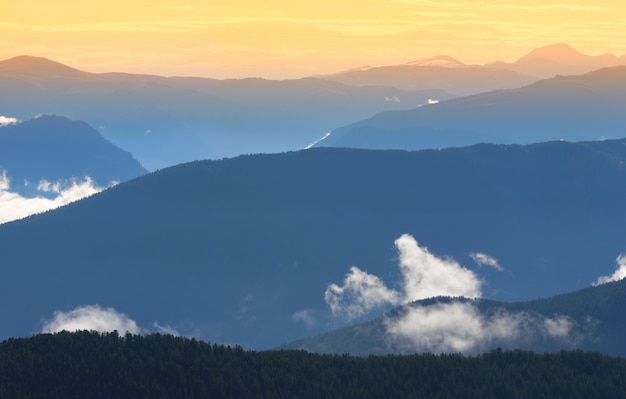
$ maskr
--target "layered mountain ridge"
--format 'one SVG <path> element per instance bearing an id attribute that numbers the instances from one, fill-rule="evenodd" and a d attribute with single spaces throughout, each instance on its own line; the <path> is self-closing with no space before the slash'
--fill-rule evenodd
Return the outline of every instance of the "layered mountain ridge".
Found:
<path id="1" fill-rule="evenodd" d="M 410 110 L 382 113 L 370 118 L 333 130 L 331 136 L 320 145 L 377 149 L 419 149 L 469 145 L 481 142 L 509 144 L 527 144 L 544 140 L 568 140 L 572 141 L 622 138 L 626 118 L 619 105 L 626 99 L 626 66 L 617 66 L 575 76 L 563 76 L 542 80 L 522 88 L 497 91 L 455 99 Z"/>
<path id="2" fill-rule="evenodd" d="M 265 348 L 344 325 L 347 321 L 332 315 L 324 298 L 328 285 L 342 282 L 353 265 L 394 285 L 401 283 L 393 241 L 408 233 L 437 257 L 452 258 L 469 268 L 475 264 L 469 254 L 479 252 L 497 258 L 504 271 L 473 269 L 486 282 L 482 290 L 484 298 L 507 301 L 529 299 L 585 287 L 614 270 L 616 257 L 625 250 L 626 194 L 626 144 L 621 140 L 577 143 L 555 142 L 524 146 L 484 145 L 437 151 L 376 151 L 322 148 L 281 154 L 243 156 L 231 159 L 189 163 L 151 173 L 54 211 L 0 226 L 4 278 L 0 284 L 0 315 L 14 321 L 1 327 L 0 337 L 19 336 L 38 330 L 38 321 L 58 311 L 89 304 L 115 307 L 145 325 L 156 322 L 213 342 L 237 343 L 251 348 Z"/>

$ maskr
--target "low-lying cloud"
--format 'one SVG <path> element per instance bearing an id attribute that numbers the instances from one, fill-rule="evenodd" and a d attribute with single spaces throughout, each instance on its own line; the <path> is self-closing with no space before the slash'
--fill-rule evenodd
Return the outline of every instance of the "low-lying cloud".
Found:
<path id="1" fill-rule="evenodd" d="M 402 280 L 401 284 L 402 290 L 390 289 L 382 279 L 353 266 L 341 285 L 330 284 L 326 290 L 324 298 L 333 315 L 345 318 L 349 321 L 362 316 L 376 309 L 391 305 L 407 305 L 398 312 L 384 319 L 387 343 L 393 350 L 404 352 L 456 352 L 473 353 L 490 347 L 514 345 L 533 340 L 555 340 L 568 345 L 580 338 L 576 323 L 567 316 L 555 315 L 550 318 L 524 312 L 511 313 L 503 309 L 489 310 L 488 314 L 481 311 L 473 300 L 481 297 L 482 280 L 471 270 L 464 267 L 453 259 L 437 257 L 420 245 L 411 235 L 404 234 L 395 241 Z M 500 271 L 504 270 L 495 258 L 482 253 L 473 253 L 469 256 L 480 266 L 488 266 Z M 447 301 L 437 301 L 431 304 L 421 304 L 416 301 L 436 297 L 458 298 Z M 626 265 L 626 257 L 617 260 Z"/>
<path id="2" fill-rule="evenodd" d="M 599 277 L 597 281 L 592 285 L 596 286 L 607 283 L 611 282 L 620 281 L 626 277 L 626 255 L 620 254 L 616 259 L 617 265 L 618 265 L 615 271 L 612 275 Z"/>
<path id="3" fill-rule="evenodd" d="M 15 220 L 56 208 L 87 197 L 102 191 L 104 188 L 97 186 L 91 178 L 87 177 L 81 180 L 77 179 L 72 179 L 68 181 L 49 182 L 45 180 L 40 181 L 36 189 L 42 193 L 52 193 L 57 195 L 51 199 L 43 196 L 29 197 L 25 197 L 18 193 L 11 191 L 11 183 L 6 171 L 3 171 L 0 177 L 0 224 Z"/>
<path id="4" fill-rule="evenodd" d="M 98 305 L 80 306 L 67 312 L 61 311 L 55 311 L 51 319 L 43 321 L 42 333 L 54 333 L 62 331 L 67 331 L 71 332 L 84 330 L 102 332 L 100 333 L 117 331 L 121 334 L 129 333 L 134 334 L 144 334 L 154 332 L 173 335 L 180 335 L 177 330 L 169 326 L 163 326 L 156 322 L 152 324 L 152 329 L 141 328 L 135 320 L 111 307 L 105 308 Z"/>
<path id="5" fill-rule="evenodd" d="M 574 345 L 582 336 L 581 330 L 572 319 L 566 316 L 556 316 L 549 318 L 524 312 L 511 313 L 503 309 L 497 309 L 489 314 L 480 311 L 476 305 L 470 302 L 455 301 L 451 303 L 437 303 L 426 306 L 409 306 L 401 317 L 385 319 L 388 344 L 401 352 L 470 353 L 474 353 L 498 346 L 503 347 L 519 347 L 534 341 L 556 340 L 567 346 Z"/>
<path id="6" fill-rule="evenodd" d="M 334 315 L 343 315 L 349 320 L 359 317 L 375 309 L 388 304 L 399 304 L 401 301 L 401 295 L 397 291 L 389 289 L 382 280 L 378 277 L 361 270 L 357 267 L 352 266 L 341 287 L 335 284 L 329 285 L 325 293 L 325 300 Z"/>
<path id="7" fill-rule="evenodd" d="M 403 276 L 404 284 L 404 303 L 439 296 L 461 296 L 469 298 L 476 298 L 481 296 L 481 288 L 482 282 L 474 272 L 464 267 L 453 259 L 437 257 L 430 253 L 426 247 L 420 247 L 415 239 L 408 234 L 404 234 L 394 242 L 399 254 L 399 266 Z"/>
<path id="8" fill-rule="evenodd" d="M 481 296 L 481 280 L 470 270 L 465 268 L 452 259 L 439 258 L 430 253 L 426 247 L 421 247 L 412 236 L 404 234 L 394 242 L 398 252 L 399 267 L 402 275 L 403 292 L 388 288 L 382 279 L 353 266 L 341 285 L 330 284 L 325 293 L 325 301 L 330 308 L 333 314 L 352 320 L 368 313 L 373 310 L 389 305 L 398 305 L 418 300 L 439 296 L 443 296 L 475 298 Z"/>
<path id="9" fill-rule="evenodd" d="M 8 125 L 15 124 L 19 123 L 19 120 L 15 118 L 12 118 L 0 115 L 0 127 L 6 126 Z"/>
<path id="10" fill-rule="evenodd" d="M 80 330 L 85 330 L 103 332 L 111 332 L 116 330 L 120 333 L 125 333 L 140 334 L 143 330 L 127 314 L 120 313 L 113 308 L 103 308 L 97 305 L 86 305 L 88 306 L 79 307 L 67 312 L 55 311 L 52 319 L 44 322 L 42 330 L 43 333 L 54 333 L 62 331 L 68 331 L 72 332 Z"/>

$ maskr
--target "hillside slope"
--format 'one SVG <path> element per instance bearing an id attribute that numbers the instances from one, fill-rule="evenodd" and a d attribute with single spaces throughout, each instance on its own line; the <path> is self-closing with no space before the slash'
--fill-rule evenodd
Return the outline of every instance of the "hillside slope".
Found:
<path id="1" fill-rule="evenodd" d="M 0 171 L 5 170 L 11 179 L 13 190 L 22 191 L 29 189 L 22 184 L 28 181 L 30 188 L 34 189 L 41 180 L 52 182 L 62 179 L 83 178 L 88 176 L 101 186 L 107 186 L 114 182 L 126 181 L 139 176 L 147 172 L 131 154 L 117 147 L 107 140 L 97 131 L 82 121 L 71 121 L 65 117 L 44 115 L 31 120 L 0 127 Z"/>
<path id="2" fill-rule="evenodd" d="M 509 301 L 530 299 L 585 287 L 615 269 L 615 258 L 626 249 L 626 167 L 626 144 L 625 140 L 579 143 L 553 142 L 526 146 L 483 145 L 438 151 L 381 151 L 324 149 L 189 163 L 151 173 L 55 211 L 0 226 L 0 250 L 3 255 L 0 285 L 0 315 L 11 322 L 0 325 L 0 337 L 19 336 L 39 329 L 38 321 L 58 311 L 89 304 L 113 307 L 136 318 L 142 326 L 157 322 L 209 340 L 265 348 L 345 324 L 331 315 L 323 296 L 328 284 L 341 282 L 353 264 L 395 285 L 399 280 L 394 239 L 408 233 L 439 258 L 451 257 L 472 270 L 483 280 L 483 297 Z M 504 271 L 477 267 L 469 254 L 479 252 L 497 258 Z"/>
<path id="3" fill-rule="evenodd" d="M 530 301 L 508 303 L 482 299 L 470 300 L 463 298 L 436 298 L 418 301 L 405 305 L 371 321 L 282 345 L 282 349 L 301 349 L 320 353 L 349 354 L 361 356 L 421 352 L 428 349 L 425 344 L 427 339 L 441 344 L 438 349 L 447 352 L 460 351 L 474 353 L 495 348 L 512 349 L 527 349 L 535 351 L 556 351 L 574 348 L 626 356 L 626 346 L 622 338 L 626 332 L 626 320 L 623 316 L 623 305 L 626 301 L 626 281 L 622 280 L 559 295 Z M 415 315 L 428 318 L 426 322 L 433 323 L 435 312 L 449 319 L 456 317 L 453 311 L 460 309 L 468 314 L 464 321 L 478 321 L 479 327 L 473 331 L 475 327 L 468 323 L 464 326 L 441 323 L 440 327 L 414 326 L 398 333 L 398 329 Z M 509 333 L 498 334 L 498 328 L 512 329 Z M 469 344 L 465 347 L 454 347 L 464 341 Z M 495 327 L 499 323 L 507 325 Z"/>
<path id="4" fill-rule="evenodd" d="M 469 145 L 481 142 L 509 144 L 527 144 L 539 141 L 563 139 L 573 141 L 623 137 L 623 127 L 626 121 L 621 105 L 626 99 L 626 67 L 612 67 L 578 76 L 564 76 L 543 80 L 523 88 L 491 92 L 447 101 L 406 111 L 386 112 L 365 120 L 333 130 L 331 136 L 319 145 L 379 149 L 419 149 Z"/>

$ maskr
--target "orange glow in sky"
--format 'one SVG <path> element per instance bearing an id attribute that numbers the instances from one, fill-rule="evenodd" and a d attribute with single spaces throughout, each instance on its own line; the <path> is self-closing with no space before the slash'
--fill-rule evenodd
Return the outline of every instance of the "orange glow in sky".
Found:
<path id="1" fill-rule="evenodd" d="M 564 41 L 581 52 L 594 55 L 610 52 L 620 56 L 626 52 L 626 2 L 605 0 L 546 2 L 541 0 L 475 1 L 449 0 L 306 0 L 264 0 L 171 1 L 161 0 L 60 0 L 52 1 L 34 0 L 8 1 L 0 0 L 0 60 L 19 55 L 43 56 L 85 70 L 95 72 L 119 71 L 168 75 L 188 75 L 220 78 L 257 76 L 269 78 L 291 78 L 334 72 L 364 65 L 393 65 L 442 54 L 450 55 L 466 63 L 485 63 L 497 60 L 513 61 L 534 48 Z"/>

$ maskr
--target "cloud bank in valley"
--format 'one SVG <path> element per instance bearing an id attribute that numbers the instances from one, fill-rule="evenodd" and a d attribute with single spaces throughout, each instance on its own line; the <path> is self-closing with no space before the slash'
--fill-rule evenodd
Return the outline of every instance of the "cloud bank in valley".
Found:
<path id="1" fill-rule="evenodd" d="M 385 317 L 385 323 L 388 343 L 401 352 L 466 353 L 474 353 L 497 347 L 520 347 L 534 340 L 556 340 L 566 346 L 575 345 L 583 336 L 587 326 L 580 326 L 567 316 L 557 315 L 551 318 L 525 312 L 511 312 L 501 309 L 489 313 L 483 312 L 472 302 L 454 301 L 450 303 L 435 303 L 431 305 L 409 306 L 400 317 Z"/>
<path id="2" fill-rule="evenodd" d="M 121 334 L 129 333 L 134 334 L 144 334 L 153 332 L 157 332 L 165 334 L 180 335 L 177 330 L 169 326 L 163 326 L 156 322 L 152 324 L 152 329 L 141 328 L 135 320 L 111 307 L 105 308 L 98 305 L 81 306 L 69 311 L 55 311 L 51 319 L 43 321 L 42 333 L 54 333 L 62 331 L 67 331 L 72 332 L 86 330 L 90 331 L 107 332 L 117 331 Z"/>
<path id="3" fill-rule="evenodd" d="M 611 282 L 620 281 L 626 277 L 626 255 L 621 254 L 616 258 L 617 266 L 615 271 L 612 275 L 599 277 L 593 285 L 596 286 L 607 283 Z"/>
<path id="4" fill-rule="evenodd" d="M 325 300 L 333 315 L 350 321 L 385 306 L 407 305 L 397 314 L 384 316 L 387 344 L 403 352 L 456 352 L 473 353 L 496 345 L 505 346 L 511 343 L 519 343 L 536 339 L 553 339 L 565 344 L 571 344 L 580 338 L 583 326 L 579 326 L 567 316 L 555 315 L 550 318 L 524 312 L 512 313 L 500 308 L 487 314 L 479 309 L 473 299 L 481 298 L 482 280 L 473 272 L 452 259 L 436 257 L 411 236 L 404 234 L 395 241 L 402 278 L 401 291 L 388 288 L 382 279 L 352 266 L 342 285 L 330 284 L 325 293 Z M 495 258 L 481 253 L 473 253 L 469 256 L 480 266 L 489 266 L 500 271 L 504 270 Z M 435 297 L 458 298 L 447 301 L 438 301 L 428 305 L 411 302 Z M 458 297 L 470 298 L 462 300 Z"/>
<path id="5" fill-rule="evenodd" d="M 38 183 L 37 190 L 43 193 L 51 193 L 56 195 L 51 199 L 43 196 L 29 197 L 25 197 L 19 194 L 11 191 L 11 183 L 6 171 L 3 171 L 0 177 L 0 224 L 19 219 L 38 213 L 53 209 L 87 197 L 105 189 L 96 185 L 91 178 L 87 177 L 81 180 L 77 179 L 72 179 L 68 181 L 64 181 L 50 182 L 43 180 Z"/>

